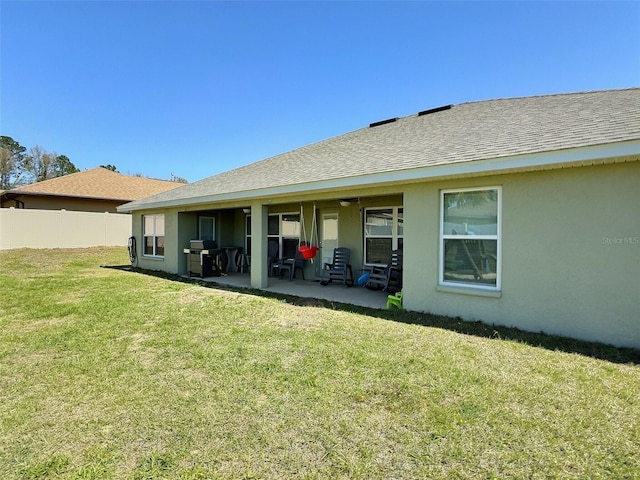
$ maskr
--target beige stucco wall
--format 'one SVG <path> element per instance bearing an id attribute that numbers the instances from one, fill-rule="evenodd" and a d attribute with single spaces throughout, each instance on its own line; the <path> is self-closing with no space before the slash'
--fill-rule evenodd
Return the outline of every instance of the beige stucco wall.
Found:
<path id="1" fill-rule="evenodd" d="M 117 213 L 116 207 L 122 205 L 123 201 L 79 198 L 72 197 L 40 195 L 19 195 L 14 199 L 12 194 L 12 199 L 4 202 L 1 206 L 3 208 L 9 208 L 14 207 L 18 208 L 48 210 L 60 210 L 64 209 L 69 211 L 106 212 Z M 22 205 L 18 205 L 15 200 L 22 202 Z"/>
<path id="2" fill-rule="evenodd" d="M 405 305 L 408 309 L 457 316 L 467 320 L 475 320 L 614 344 L 640 347 L 640 304 L 637 299 L 640 288 L 640 162 L 489 177 L 416 185 L 405 191 L 405 260 L 404 279 Z M 499 297 L 483 296 L 439 290 L 438 285 L 439 213 L 439 193 L 441 189 L 502 185 L 502 289 Z"/>
<path id="3" fill-rule="evenodd" d="M 0 210 L 0 249 L 31 248 L 80 248 L 96 246 L 126 246 L 131 230 L 131 222 L 132 216 L 127 214 L 84 212 L 57 210 L 48 210 L 4 208 Z"/>
<path id="4" fill-rule="evenodd" d="M 320 214 L 324 209 L 338 211 L 340 216 L 340 243 L 353 249 L 352 260 L 355 276 L 362 263 L 362 209 L 366 207 L 404 205 L 404 304 L 407 309 L 441 314 L 577 338 L 640 348 L 640 303 L 637 299 L 640 285 L 640 161 L 626 163 L 420 183 L 402 186 L 394 185 L 344 193 L 325 194 L 274 203 L 264 207 L 269 213 L 298 211 L 303 201 L 307 233 L 310 233 L 314 200 Z M 502 189 L 502 288 L 498 294 L 483 295 L 479 292 L 440 288 L 438 284 L 439 218 L 440 191 L 444 189 L 481 187 L 499 185 Z M 185 257 L 182 251 L 197 234 L 197 210 L 207 210 L 202 207 L 189 207 L 190 211 L 178 213 L 177 209 L 166 210 L 165 259 L 151 259 L 140 256 L 142 236 L 141 212 L 133 213 L 133 231 L 138 239 L 139 264 L 142 268 L 186 273 Z M 217 232 L 233 232 L 230 240 L 241 246 L 244 241 L 244 215 L 240 204 L 228 206 L 216 223 Z M 348 207 L 340 207 L 337 200 L 342 197 L 360 198 Z"/>
<path id="5" fill-rule="evenodd" d="M 143 226 L 142 222 L 143 214 L 135 211 L 132 216 L 131 233 L 136 239 L 137 253 L 137 263 L 140 268 L 151 270 L 157 270 L 172 273 L 176 273 L 180 272 L 180 259 L 179 252 L 182 252 L 182 247 L 178 250 L 181 236 L 186 233 L 181 234 L 178 226 L 181 224 L 185 226 L 185 232 L 187 232 L 192 228 L 186 226 L 190 223 L 187 219 L 191 218 L 191 222 L 196 223 L 196 219 L 195 215 L 190 215 L 186 217 L 182 217 L 176 209 L 170 209 L 168 210 L 152 211 L 144 212 L 144 214 L 164 214 L 165 226 L 165 235 L 164 242 L 165 252 L 164 257 L 153 257 L 143 255 Z"/>

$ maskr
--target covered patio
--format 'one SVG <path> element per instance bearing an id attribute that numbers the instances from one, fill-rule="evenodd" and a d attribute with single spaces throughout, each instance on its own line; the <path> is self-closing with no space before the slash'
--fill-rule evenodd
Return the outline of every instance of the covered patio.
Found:
<path id="1" fill-rule="evenodd" d="M 350 201 L 340 200 L 335 194 L 294 202 L 256 202 L 248 206 L 232 206 L 221 208 L 199 208 L 176 212 L 177 218 L 170 220 L 177 223 L 175 247 L 166 246 L 164 260 L 174 247 L 181 253 L 176 257 L 178 273 L 186 277 L 191 275 L 207 282 L 239 288 L 258 289 L 274 293 L 380 309 L 386 308 L 388 293 L 359 286 L 349 287 L 335 281 L 323 287 L 319 280 L 323 273 L 322 265 L 332 262 L 336 248 L 348 250 L 351 256 L 346 261 L 350 266 L 349 281 L 354 281 L 365 271 L 369 271 L 373 266 L 382 267 L 387 263 L 391 250 L 403 248 L 403 200 L 400 194 L 385 192 L 385 194 L 354 198 Z M 276 263 L 280 261 L 293 262 L 303 261 L 301 269 L 297 267 L 294 281 L 279 278 Z M 207 253 L 202 258 L 198 249 L 189 248 L 193 242 L 216 242 L 205 249 Z M 317 254 L 305 258 L 298 249 L 302 245 L 318 246 Z M 193 262 L 203 266 L 205 257 L 211 268 L 193 268 Z M 215 276 L 214 263 L 224 275 Z M 299 275 L 302 268 L 306 280 L 302 280 Z"/>
<path id="2" fill-rule="evenodd" d="M 322 286 L 318 280 L 309 280 L 295 279 L 291 281 L 285 278 L 269 277 L 267 287 L 261 289 L 269 292 L 306 298 L 311 298 L 346 304 L 350 304 L 370 308 L 385 309 L 388 294 L 380 290 L 370 290 L 360 286 L 348 287 L 337 283 Z M 202 278 L 202 281 L 232 287 L 251 289 L 251 281 L 249 273 L 240 273 L 232 272 L 218 277 L 214 276 Z"/>

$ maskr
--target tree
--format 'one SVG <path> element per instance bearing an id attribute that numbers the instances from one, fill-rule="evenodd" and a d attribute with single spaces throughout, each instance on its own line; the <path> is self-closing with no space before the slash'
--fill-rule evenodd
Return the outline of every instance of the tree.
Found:
<path id="1" fill-rule="evenodd" d="M 27 152 L 25 148 L 9 136 L 0 136 L 0 190 L 10 189 L 23 184 L 40 181 L 65 175 L 79 171 L 67 156 L 48 152 L 38 145 L 34 146 Z"/>
<path id="2" fill-rule="evenodd" d="M 110 170 L 114 172 L 119 173 L 116 167 L 116 166 L 109 164 L 105 165 L 101 165 L 99 166 L 108 170 Z"/>
<path id="3" fill-rule="evenodd" d="M 183 183 L 186 184 L 189 182 L 183 177 L 181 177 L 171 173 L 171 181 L 179 183 Z"/>
<path id="4" fill-rule="evenodd" d="M 79 171 L 75 165 L 70 160 L 67 156 L 48 152 L 41 147 L 36 145 L 30 149 L 29 153 L 26 157 L 26 167 L 32 181 L 37 182 L 58 177 Z"/>
<path id="5" fill-rule="evenodd" d="M 77 167 L 73 164 L 67 156 L 63 155 L 58 155 L 55 160 L 54 167 L 54 172 L 56 177 L 67 175 L 73 173 L 75 173 L 79 171 Z"/>
<path id="6" fill-rule="evenodd" d="M 36 145 L 29 150 L 29 154 L 27 156 L 27 160 L 28 170 L 34 182 L 39 182 L 54 177 L 54 165 L 57 155 L 46 152 L 42 147 Z"/>
<path id="7" fill-rule="evenodd" d="M 25 154 L 26 148 L 21 145 L 9 136 L 0 136 L 0 190 L 10 189 L 24 182 L 24 176 L 26 169 L 26 158 Z"/>

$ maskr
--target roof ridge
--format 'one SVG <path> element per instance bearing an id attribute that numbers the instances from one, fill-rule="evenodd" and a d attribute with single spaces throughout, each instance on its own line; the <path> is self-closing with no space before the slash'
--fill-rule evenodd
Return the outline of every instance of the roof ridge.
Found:
<path id="1" fill-rule="evenodd" d="M 547 98 L 565 96 L 572 96 L 594 94 L 601 94 L 611 92 L 619 92 L 636 90 L 640 90 L 640 86 L 635 87 L 628 87 L 615 89 L 595 90 L 586 90 L 554 93 L 518 96 L 500 97 L 489 99 L 470 101 L 454 104 L 454 106 L 458 105 L 462 105 L 482 103 L 499 101 L 522 100 L 526 100 L 547 97 Z"/>
<path id="2" fill-rule="evenodd" d="M 353 130 L 354 132 L 358 130 L 385 125 L 389 123 L 395 123 L 390 120 L 397 121 L 419 117 L 421 112 L 436 113 L 460 106 L 469 105 L 481 104 L 493 102 L 497 102 L 523 100 L 558 97 L 563 96 L 572 96 L 594 94 L 600 94 L 612 92 L 618 92 L 640 90 L 640 86 L 635 87 L 615 88 L 603 90 L 588 90 L 564 92 L 518 96 L 511 96 L 474 100 L 457 103 L 443 103 L 438 106 L 425 109 L 407 115 L 393 116 L 388 117 L 388 120 L 384 120 L 380 122 L 375 122 L 363 127 Z"/>

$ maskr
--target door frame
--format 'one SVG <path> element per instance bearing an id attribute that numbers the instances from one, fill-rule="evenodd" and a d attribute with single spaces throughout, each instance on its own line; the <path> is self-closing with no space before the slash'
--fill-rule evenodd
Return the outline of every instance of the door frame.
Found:
<path id="1" fill-rule="evenodd" d="M 322 270 L 324 263 L 330 263 L 333 257 L 333 249 L 340 246 L 339 223 L 339 209 L 335 208 L 329 208 L 325 209 L 319 209 L 319 216 L 320 220 L 318 224 L 319 231 L 318 234 L 320 250 L 320 260 L 317 264 L 315 271 L 317 276 L 321 276 Z M 335 217 L 335 239 L 326 239 L 325 219 L 330 219 Z M 327 252 L 325 249 L 331 249 Z M 328 243 L 327 247 L 324 243 Z"/>

